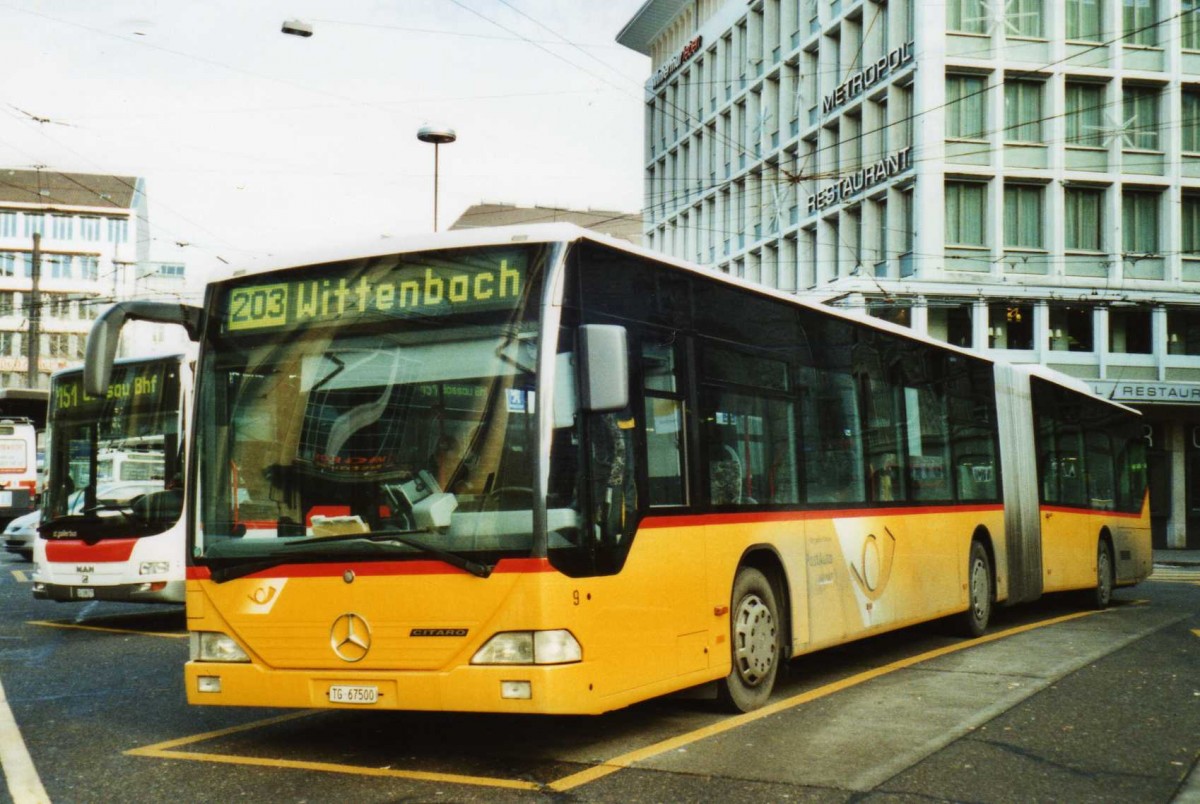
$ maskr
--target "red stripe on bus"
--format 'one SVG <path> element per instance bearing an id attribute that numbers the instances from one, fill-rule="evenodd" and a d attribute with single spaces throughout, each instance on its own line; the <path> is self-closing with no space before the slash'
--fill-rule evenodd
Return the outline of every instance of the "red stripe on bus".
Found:
<path id="1" fill-rule="evenodd" d="M 857 508 L 849 509 L 821 509 L 779 512 L 747 512 L 696 514 L 687 514 L 676 516 L 657 515 L 643 519 L 638 527 L 647 529 L 656 528 L 744 524 L 889 516 L 910 516 L 961 513 L 1001 512 L 1004 506 L 997 503 L 984 504 L 905 507 Z"/>
<path id="2" fill-rule="evenodd" d="M 119 562 L 129 560 L 137 540 L 132 537 L 122 539 L 107 539 L 90 545 L 81 540 L 48 540 L 46 544 L 46 560 L 53 562 Z"/>
<path id="3" fill-rule="evenodd" d="M 465 574 L 465 571 L 439 561 L 422 561 L 404 562 L 340 562 L 305 564 L 283 564 L 244 576 L 251 579 L 268 578 L 293 578 L 340 577 L 348 570 L 352 570 L 356 576 L 392 576 Z M 520 559 L 503 559 L 495 567 L 493 574 L 535 573 L 556 571 L 547 559 L 524 558 Z M 186 576 L 189 580 L 209 580 L 212 575 L 211 568 L 202 566 L 188 566 Z"/>
<path id="4" fill-rule="evenodd" d="M 1101 516 L 1118 518 L 1141 519 L 1141 512 L 1124 512 L 1105 509 L 1095 509 L 1093 508 L 1051 505 L 1039 507 L 1041 511 L 1054 513 L 1075 514 Z"/>

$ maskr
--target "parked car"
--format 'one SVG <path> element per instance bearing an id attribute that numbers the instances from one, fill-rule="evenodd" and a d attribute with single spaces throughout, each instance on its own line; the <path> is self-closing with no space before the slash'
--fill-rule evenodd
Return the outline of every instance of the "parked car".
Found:
<path id="1" fill-rule="evenodd" d="M 23 560 L 28 561 L 32 559 L 34 540 L 37 536 L 37 528 L 40 522 L 41 514 L 40 509 L 13 519 L 6 527 L 3 535 L 5 549 L 9 552 L 19 554 Z"/>

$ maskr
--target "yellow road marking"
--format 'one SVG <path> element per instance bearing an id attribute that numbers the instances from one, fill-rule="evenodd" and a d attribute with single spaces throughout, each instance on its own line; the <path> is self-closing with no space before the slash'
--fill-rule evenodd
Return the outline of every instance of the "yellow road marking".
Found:
<path id="1" fill-rule="evenodd" d="M 28 583 L 30 579 L 23 570 L 12 570 L 11 572 L 15 579 L 20 583 Z"/>
<path id="2" fill-rule="evenodd" d="M 275 759 L 210 753 L 175 751 L 152 751 L 145 749 L 137 749 L 126 754 L 162 758 L 213 762 L 239 765 L 321 771 L 364 776 L 399 778 L 422 781 L 470 785 L 533 791 L 541 789 L 537 783 L 496 778 L 401 770 L 312 761 Z"/>
<path id="3" fill-rule="evenodd" d="M 1192 632 L 1195 636 L 1200 637 L 1200 629 L 1193 629 Z"/>
<path id="4" fill-rule="evenodd" d="M 385 777 L 444 783 L 451 783 L 523 790 L 539 790 L 541 786 L 532 782 L 485 777 L 367 767 L 336 763 L 264 758 L 200 752 L 171 750 L 179 747 L 312 715 L 317 711 L 304 711 L 270 718 L 220 730 L 213 731 L 125 751 L 125 755 L 168 759 L 202 761 L 240 765 L 322 771 L 364 776 Z"/>
<path id="5" fill-rule="evenodd" d="M 288 713 L 261 720 L 181 738 L 174 739 L 147 746 L 126 751 L 125 755 L 142 755 L 146 752 L 161 752 L 177 747 L 196 743 L 249 730 L 272 725 L 316 714 L 317 710 Z"/>
<path id="6" fill-rule="evenodd" d="M 27 621 L 27 624 L 50 627 L 112 633 L 170 638 L 183 639 L 189 638 L 187 633 L 154 632 L 111 627 L 93 626 L 81 624 L 50 621 Z"/>
<path id="7" fill-rule="evenodd" d="M 556 791 L 566 791 L 597 780 L 644 760 L 738 728 L 747 724 L 830 695 L 902 669 L 946 655 L 1043 627 L 1078 619 L 1100 613 L 1096 610 L 1075 613 L 1035 623 L 1019 626 L 906 658 L 779 701 L 752 712 L 727 718 L 715 724 L 629 752 L 577 773 L 565 777 L 549 784 L 549 788 Z"/>

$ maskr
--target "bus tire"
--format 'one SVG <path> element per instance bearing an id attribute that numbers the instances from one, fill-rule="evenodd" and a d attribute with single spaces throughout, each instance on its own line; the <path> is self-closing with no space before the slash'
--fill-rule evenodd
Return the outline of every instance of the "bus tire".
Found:
<path id="1" fill-rule="evenodd" d="M 1111 603 L 1114 585 L 1114 565 L 1112 549 L 1107 539 L 1101 537 L 1098 542 L 1097 553 L 1097 585 L 1089 594 L 1089 603 L 1097 609 L 1106 609 Z"/>
<path id="2" fill-rule="evenodd" d="M 968 607 L 962 618 L 963 630 L 967 636 L 973 638 L 983 635 L 987 630 L 994 602 L 994 585 L 993 572 L 989 556 L 982 542 L 976 540 L 972 542 L 969 555 L 967 579 Z"/>
<path id="3" fill-rule="evenodd" d="M 731 672 L 718 686 L 718 698 L 722 708 L 735 712 L 749 712 L 764 705 L 772 692 L 781 661 L 780 637 L 782 630 L 774 587 L 764 573 L 756 568 L 745 566 L 738 570 L 732 589 L 730 614 Z"/>

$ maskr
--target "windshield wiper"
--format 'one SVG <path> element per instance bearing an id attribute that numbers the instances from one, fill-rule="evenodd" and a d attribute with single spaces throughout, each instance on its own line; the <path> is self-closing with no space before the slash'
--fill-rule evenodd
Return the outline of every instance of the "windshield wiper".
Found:
<path id="1" fill-rule="evenodd" d="M 121 513 L 126 516 L 130 516 L 133 512 L 133 507 L 127 504 L 113 503 L 101 503 L 87 508 L 82 509 L 79 513 L 84 515 L 91 514 L 102 511 L 116 511 Z"/>
<path id="2" fill-rule="evenodd" d="M 345 534 L 329 537 L 320 537 L 318 541 L 292 542 L 280 549 L 310 548 L 315 545 L 333 542 L 359 541 L 382 542 L 396 542 L 412 547 L 481 578 L 488 578 L 494 568 L 471 560 L 459 554 L 448 551 L 397 531 L 385 531 L 374 533 Z"/>

